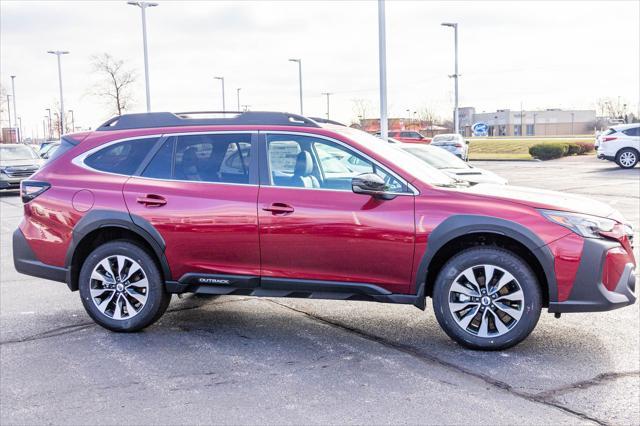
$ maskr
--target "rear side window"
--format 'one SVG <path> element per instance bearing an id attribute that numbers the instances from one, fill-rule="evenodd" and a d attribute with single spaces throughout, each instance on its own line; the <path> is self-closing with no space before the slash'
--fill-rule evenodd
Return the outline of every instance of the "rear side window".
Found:
<path id="1" fill-rule="evenodd" d="M 249 183 L 250 156 L 251 146 L 251 134 L 209 134 L 187 135 L 170 138 L 161 148 L 151 161 L 142 174 L 145 177 L 191 181 L 231 183 Z"/>
<path id="2" fill-rule="evenodd" d="M 640 136 L 640 127 L 634 127 L 622 131 L 622 133 L 626 134 L 628 136 Z"/>
<path id="3" fill-rule="evenodd" d="M 145 138 L 126 141 L 114 144 L 106 147 L 88 156 L 85 160 L 85 164 L 94 169 L 101 171 L 125 175 L 131 175 L 135 172 L 159 138 Z"/>

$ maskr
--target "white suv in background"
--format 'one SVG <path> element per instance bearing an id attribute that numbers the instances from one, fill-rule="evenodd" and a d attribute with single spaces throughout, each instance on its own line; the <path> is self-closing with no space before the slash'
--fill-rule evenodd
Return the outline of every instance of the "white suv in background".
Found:
<path id="1" fill-rule="evenodd" d="M 631 124 L 617 125 L 611 127 L 599 137 L 597 149 L 597 158 L 616 162 L 622 168 L 632 168 L 640 161 L 640 123 L 635 123 Z"/>

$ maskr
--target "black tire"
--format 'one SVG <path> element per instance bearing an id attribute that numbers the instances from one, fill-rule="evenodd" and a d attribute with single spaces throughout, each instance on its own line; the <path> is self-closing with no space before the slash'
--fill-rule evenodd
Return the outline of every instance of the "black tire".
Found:
<path id="1" fill-rule="evenodd" d="M 499 350 L 511 347 L 521 342 L 530 334 L 537 324 L 541 312 L 542 304 L 541 290 L 535 275 L 527 263 L 510 251 L 494 247 L 477 247 L 465 250 L 454 256 L 445 264 L 437 277 L 433 292 L 433 305 L 437 320 L 448 336 L 460 344 L 471 349 L 490 350 Z M 480 337 L 469 330 L 470 325 L 465 329 L 457 323 L 449 307 L 449 299 L 456 296 L 449 293 L 454 282 L 462 273 L 472 267 L 473 272 L 478 265 L 488 265 L 500 268 L 513 276 L 523 293 L 523 302 L 519 307 L 521 311 L 521 316 L 507 332 L 501 335 L 486 337 Z M 477 302 L 478 310 L 483 309 L 477 314 L 484 315 L 484 306 Z M 495 328 L 496 317 L 494 316 L 491 325 Z"/>
<path id="2" fill-rule="evenodd" d="M 85 260 L 79 275 L 79 290 L 82 302 L 89 316 L 99 325 L 112 331 L 121 332 L 133 332 L 138 331 L 150 325 L 159 319 L 166 310 L 171 300 L 171 294 L 167 293 L 162 276 L 152 257 L 141 247 L 127 240 L 116 240 L 102 245 L 93 250 Z M 115 319 L 100 311 L 92 299 L 91 292 L 91 276 L 94 269 L 103 259 L 116 255 L 125 256 L 137 262 L 146 276 L 148 284 L 145 303 L 137 313 L 130 318 Z"/>
<path id="3" fill-rule="evenodd" d="M 617 152 L 615 159 L 616 164 L 620 167 L 624 169 L 630 169 L 636 166 L 640 159 L 640 153 L 636 150 L 632 148 L 623 148 Z"/>

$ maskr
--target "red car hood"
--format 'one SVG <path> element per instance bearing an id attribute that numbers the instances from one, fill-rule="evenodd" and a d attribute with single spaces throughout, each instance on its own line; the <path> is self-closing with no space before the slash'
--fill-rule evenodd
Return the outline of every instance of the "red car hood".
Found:
<path id="1" fill-rule="evenodd" d="M 462 190 L 465 192 L 485 196 L 489 196 L 521 203 L 531 207 L 538 208 L 573 212 L 603 217 L 607 217 L 623 223 L 624 219 L 620 213 L 607 204 L 588 198 L 572 194 L 534 188 L 505 185 L 483 184 L 479 184 Z"/>

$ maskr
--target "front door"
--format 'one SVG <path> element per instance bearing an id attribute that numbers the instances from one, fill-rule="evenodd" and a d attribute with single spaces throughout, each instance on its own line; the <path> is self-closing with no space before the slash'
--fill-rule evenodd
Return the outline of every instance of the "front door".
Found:
<path id="1" fill-rule="evenodd" d="M 261 152 L 266 160 L 263 164 L 268 170 L 266 182 L 261 182 L 258 204 L 262 274 L 266 278 L 284 278 L 298 280 L 337 281 L 378 285 L 394 293 L 410 293 L 415 230 L 414 225 L 414 196 L 404 181 L 385 170 L 371 160 L 340 143 L 311 135 L 287 134 L 267 134 Z M 382 200 L 351 192 L 351 177 L 363 173 L 376 173 L 383 177 L 391 191 L 399 193 L 392 200 Z"/>
<path id="2" fill-rule="evenodd" d="M 166 242 L 166 256 L 175 281 L 189 273 L 224 275 L 259 275 L 259 250 L 256 205 L 258 193 L 257 176 L 253 176 L 255 168 L 252 162 L 252 133 L 213 133 L 170 136 L 142 173 L 129 179 L 124 187 L 124 196 L 130 213 L 141 217 L 152 224 Z"/>

